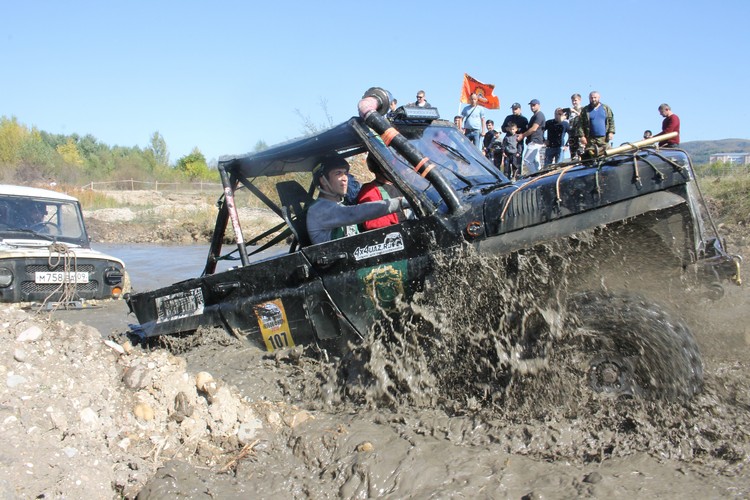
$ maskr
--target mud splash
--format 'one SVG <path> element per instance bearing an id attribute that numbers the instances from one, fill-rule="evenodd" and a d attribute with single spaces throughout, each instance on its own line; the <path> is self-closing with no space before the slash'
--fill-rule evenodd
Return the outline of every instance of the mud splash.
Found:
<path id="1" fill-rule="evenodd" d="M 534 415 L 548 407 L 571 405 L 592 388 L 611 395 L 672 399 L 690 397 L 700 389 L 703 373 L 698 348 L 687 326 L 664 306 L 643 295 L 599 289 L 580 292 L 580 268 L 570 254 L 581 249 L 580 239 L 573 247 L 567 243 L 546 245 L 500 258 L 477 255 L 470 246 L 437 263 L 433 280 L 408 303 L 401 303 L 398 311 L 375 327 L 368 338 L 351 350 L 339 365 L 338 385 L 343 397 L 370 406 L 398 406 L 438 407 L 454 415 L 483 408 L 506 414 L 512 409 Z"/>
<path id="2" fill-rule="evenodd" d="M 489 407 L 500 408 L 506 406 L 513 385 L 525 377 L 539 372 L 546 362 L 544 353 L 554 338 L 561 336 L 564 321 L 565 261 L 555 255 L 550 247 L 501 259 L 481 257 L 468 246 L 436 263 L 434 277 L 409 303 L 401 303 L 398 311 L 389 322 L 381 322 L 363 343 L 353 346 L 340 365 L 340 387 L 348 397 L 359 404 L 394 407 L 406 406 L 437 407 L 455 413 Z"/>
<path id="3" fill-rule="evenodd" d="M 467 247 L 437 264 L 433 280 L 394 316 L 377 324 L 368 338 L 337 360 L 311 348 L 266 354 L 233 341 L 217 343 L 211 334 L 184 353 L 192 370 L 207 369 L 239 388 L 247 399 L 304 408 L 314 416 L 300 425 L 264 429 L 261 443 L 251 458 L 240 462 L 229 477 L 176 462 L 161 470 L 138 498 L 204 494 L 222 497 L 306 498 L 431 497 L 609 496 L 616 492 L 644 496 L 715 496 L 748 494 L 747 467 L 750 455 L 750 384 L 744 359 L 713 358 L 707 363 L 702 391 L 691 399 L 684 398 L 700 388 L 704 367 L 696 360 L 697 346 L 685 338 L 683 323 L 651 299 L 613 293 L 617 279 L 600 280 L 596 295 L 623 302 L 645 325 L 643 331 L 667 325 L 681 343 L 671 351 L 662 350 L 632 375 L 640 390 L 665 391 L 671 398 L 631 398 L 626 391 L 592 391 L 589 352 L 607 347 L 590 340 L 592 325 L 580 317 L 585 308 L 601 310 L 593 295 L 578 295 L 582 271 L 569 256 L 589 248 L 586 238 L 569 245 L 551 245 L 499 259 L 480 256 Z M 603 366 L 616 372 L 631 361 L 609 357 Z M 652 346 L 631 342 L 627 347 L 633 356 Z M 604 323 L 617 326 L 618 314 L 602 315 Z M 701 478 L 718 474 L 716 481 L 707 485 Z M 617 386 L 618 376 L 606 383 Z M 685 361 L 673 365 L 674 356 Z"/>

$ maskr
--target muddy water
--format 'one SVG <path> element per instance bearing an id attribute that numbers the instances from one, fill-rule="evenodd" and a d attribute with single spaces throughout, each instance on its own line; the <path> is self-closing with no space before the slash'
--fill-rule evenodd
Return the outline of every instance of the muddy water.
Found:
<path id="1" fill-rule="evenodd" d="M 675 285 L 667 282 L 657 301 L 627 302 L 647 326 L 680 325 L 684 316 L 703 353 L 703 386 L 697 397 L 683 398 L 694 386 L 695 367 L 683 372 L 671 369 L 669 359 L 653 360 L 641 383 L 674 389 L 671 400 L 635 398 L 588 390 L 587 373 L 577 356 L 582 349 L 565 350 L 586 332 L 569 306 L 579 272 L 564 249 L 550 248 L 501 261 L 463 254 L 439 266 L 440 272 L 412 304 L 402 304 L 398 322 L 377 326 L 367 341 L 357 345 L 343 358 L 335 358 L 307 348 L 272 356 L 231 340 L 216 343 L 216 332 L 202 332 L 206 340 L 182 354 L 193 371 L 206 370 L 238 387 L 246 398 L 274 405 L 295 406 L 313 416 L 300 425 L 264 431 L 253 455 L 240 462 L 233 474 L 221 474 L 172 461 L 142 491 L 141 498 L 205 497 L 228 498 L 559 498 L 620 496 L 646 498 L 722 498 L 750 496 L 750 387 L 747 338 L 750 310 L 747 290 L 729 288 L 727 298 L 717 303 L 695 297 L 687 306 L 674 298 Z M 613 279 L 600 285 L 608 290 L 619 284 Z"/>
<path id="2" fill-rule="evenodd" d="M 145 244 L 118 244 L 96 243 L 92 245 L 94 249 L 121 259 L 125 262 L 134 290 L 139 291 L 151 290 L 169 285 L 175 282 L 195 277 L 201 273 L 205 264 L 209 249 L 209 245 L 177 245 L 169 246 Z M 221 261 L 218 270 L 223 270 L 232 265 L 229 261 Z"/>

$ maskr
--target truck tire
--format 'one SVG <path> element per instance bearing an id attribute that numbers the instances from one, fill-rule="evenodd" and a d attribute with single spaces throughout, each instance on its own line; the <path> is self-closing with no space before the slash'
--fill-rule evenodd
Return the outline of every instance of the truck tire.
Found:
<path id="1" fill-rule="evenodd" d="M 703 382 L 703 371 L 701 358 L 696 341 L 686 325 L 654 302 L 635 294 L 600 292 L 585 292 L 573 296 L 569 302 L 570 310 L 577 319 L 568 339 L 575 352 L 573 356 L 582 356 L 577 364 L 586 373 L 581 373 L 592 390 L 617 396 L 630 396 L 648 399 L 687 399 L 699 392 Z"/>

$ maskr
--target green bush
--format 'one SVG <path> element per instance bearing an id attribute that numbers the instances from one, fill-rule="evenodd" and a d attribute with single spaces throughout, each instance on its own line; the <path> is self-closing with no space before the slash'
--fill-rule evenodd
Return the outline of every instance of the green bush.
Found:
<path id="1" fill-rule="evenodd" d="M 742 175 L 750 173 L 750 165 L 738 165 L 728 162 L 711 162 L 713 163 L 696 165 L 695 170 L 698 176 L 703 177 L 711 177 Z"/>
<path id="2" fill-rule="evenodd" d="M 731 175 L 724 175 L 711 178 L 704 175 L 701 181 L 701 187 L 705 196 L 709 198 L 713 203 L 714 214 L 720 221 L 732 224 L 748 224 L 750 220 L 750 179 L 750 174 L 745 167 L 742 172 Z"/>
<path id="3" fill-rule="evenodd" d="M 89 190 L 79 189 L 70 189 L 63 191 L 68 194 L 77 198 L 80 202 L 84 210 L 94 210 L 108 208 L 118 208 L 122 205 L 112 198 L 100 192 Z"/>

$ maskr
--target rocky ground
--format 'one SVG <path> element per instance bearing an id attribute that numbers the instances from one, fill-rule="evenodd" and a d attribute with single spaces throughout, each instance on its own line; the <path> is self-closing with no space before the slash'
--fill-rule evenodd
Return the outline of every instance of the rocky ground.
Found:
<path id="1" fill-rule="evenodd" d="M 251 498 L 366 498 L 370 497 L 527 498 L 620 497 L 633 498 L 747 498 L 750 493 L 750 361 L 750 291 L 733 288 L 722 303 L 697 308 L 694 330 L 704 355 L 707 384 L 705 392 L 687 406 L 667 406 L 589 401 L 590 415 L 555 413 L 532 419 L 474 413 L 451 416 L 436 408 L 375 408 L 330 402 L 328 363 L 297 351 L 271 356 L 216 331 L 207 331 L 166 348 L 132 347 L 125 335 L 104 339 L 100 331 L 79 322 L 65 323 L 52 316 L 7 305 L 0 307 L 0 429 L 5 444 L 0 452 L 0 498 L 135 498 Z M 179 196 L 160 206 L 155 195 L 144 194 L 142 204 L 87 214 L 87 222 L 99 241 L 202 242 L 182 216 L 166 217 L 158 236 L 140 222 L 148 214 L 179 214 L 193 207 Z M 734 249 L 750 254 L 745 226 L 724 227 Z"/>
<path id="2" fill-rule="evenodd" d="M 4 445 L 0 453 L 0 498 L 133 498 L 161 465 L 170 460 L 181 459 L 219 474 L 229 470 L 257 444 L 259 430 L 298 425 L 309 415 L 284 404 L 244 400 L 236 390 L 206 372 L 188 372 L 185 360 L 162 349 L 151 351 L 104 339 L 99 331 L 82 323 L 68 324 L 12 306 L 2 306 L 0 310 L 2 345 L 0 349 L 0 424 Z"/>

